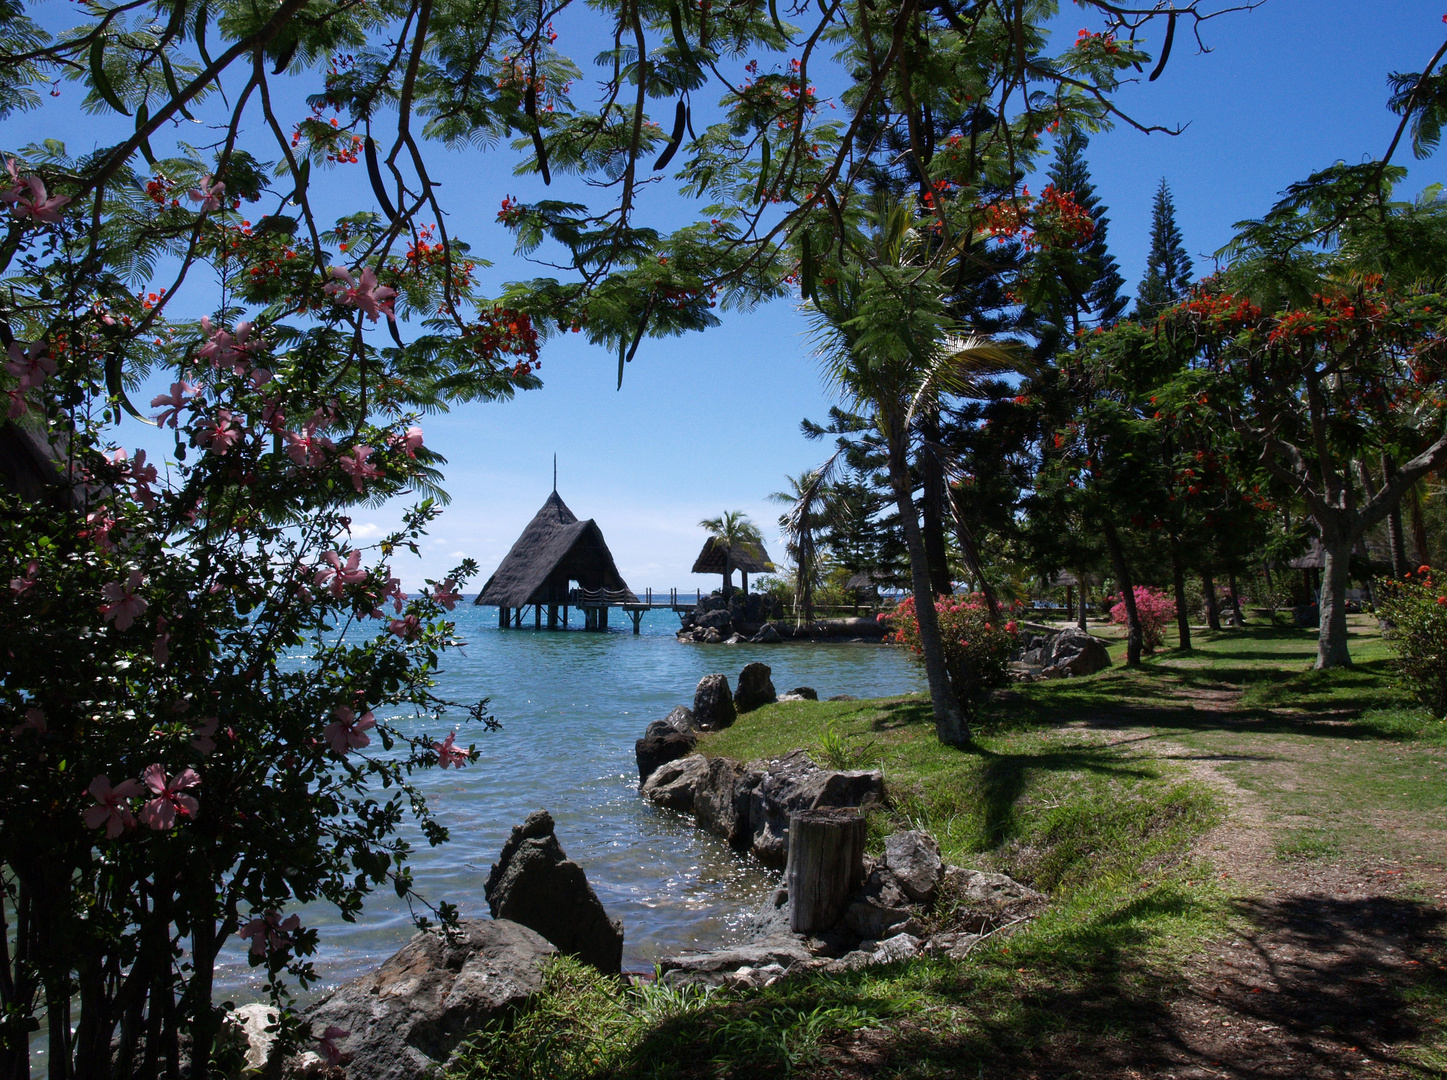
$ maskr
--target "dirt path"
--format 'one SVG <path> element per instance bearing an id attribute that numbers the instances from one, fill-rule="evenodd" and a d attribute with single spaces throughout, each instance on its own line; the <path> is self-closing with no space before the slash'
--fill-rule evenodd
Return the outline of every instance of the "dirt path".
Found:
<path id="1" fill-rule="evenodd" d="M 1142 743 L 1140 729 L 1116 731 L 1120 742 L 1139 741 L 1143 752 L 1181 763 L 1195 778 L 1217 790 L 1227 809 L 1226 820 L 1200 840 L 1195 853 L 1210 860 L 1233 898 L 1232 933 L 1210 945 L 1184 967 L 1184 985 L 1150 1026 L 1155 1038 L 1133 1038 L 1107 1050 L 1086 1075 L 1163 1078 L 1307 1078 L 1447 1076 L 1447 1061 L 1421 1046 L 1438 1042 L 1441 1034 L 1413 1003 L 1424 991 L 1447 986 L 1447 877 L 1437 858 L 1419 855 L 1407 863 L 1362 849 L 1343 850 L 1325 858 L 1283 858 L 1279 849 L 1282 834 L 1303 825 L 1302 814 L 1283 813 L 1225 771 L 1231 763 L 1268 758 L 1277 783 L 1291 785 L 1291 775 L 1312 763 L 1283 756 L 1280 741 L 1271 743 L 1271 755 L 1255 753 L 1267 743 L 1246 730 L 1232 732 L 1229 754 L 1158 737 Z M 1213 689 L 1190 694 L 1192 709 L 1228 713 L 1239 694 Z M 1425 849 L 1440 854 L 1444 837 L 1434 830 Z M 1112 728 L 1111 719 L 1099 718 L 1087 726 Z"/>

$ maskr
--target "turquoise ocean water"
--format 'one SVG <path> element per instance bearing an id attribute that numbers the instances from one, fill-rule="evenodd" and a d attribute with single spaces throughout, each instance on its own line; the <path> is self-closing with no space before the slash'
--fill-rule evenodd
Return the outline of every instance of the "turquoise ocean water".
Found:
<path id="1" fill-rule="evenodd" d="M 648 612 L 638 637 L 619 611 L 609 633 L 498 630 L 496 609 L 468 606 L 453 613 L 466 647 L 444 655 L 437 693 L 460 703 L 487 697 L 503 729 L 489 733 L 474 723 L 459 728 L 459 742 L 477 744 L 482 760 L 461 770 L 430 770 L 417 778 L 439 818 L 451 830 L 451 842 L 434 850 L 418 843 L 413 864 L 417 889 L 431 900 L 455 903 L 464 917 L 488 913 L 482 884 L 512 826 L 538 807 L 551 811 L 566 854 L 581 864 L 610 914 L 624 921 L 624 968 L 648 969 L 661 954 L 723 943 L 748 909 L 760 902 L 778 878 L 676 815 L 647 806 L 638 796 L 634 743 L 647 725 L 677 705 L 691 705 L 694 686 L 704 674 L 725 673 L 733 686 L 743 665 L 756 659 L 770 665 L 778 692 L 808 684 L 824 697 L 840 694 L 869 697 L 921 690 L 922 678 L 901 650 L 876 644 L 682 645 L 673 638 L 679 618 L 669 610 Z M 303 920 L 320 930 L 321 948 L 316 964 L 324 988 L 370 969 L 403 944 L 413 931 L 406 907 L 389 892 L 372 896 L 358 922 L 346 925 L 321 905 L 301 910 Z M 259 982 L 239 946 L 225 950 L 217 975 L 218 989 L 239 1002 L 260 997 Z"/>

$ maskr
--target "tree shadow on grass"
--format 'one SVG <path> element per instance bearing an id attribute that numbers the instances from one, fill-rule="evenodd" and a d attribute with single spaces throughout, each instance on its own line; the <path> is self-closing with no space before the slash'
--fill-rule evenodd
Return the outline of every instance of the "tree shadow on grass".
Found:
<path id="1" fill-rule="evenodd" d="M 1324 1080 L 1402 1070 L 1415 1046 L 1430 1038 L 1426 1016 L 1447 1001 L 1447 980 L 1438 964 L 1444 947 L 1441 913 L 1409 899 L 1292 896 L 1244 901 L 1235 906 L 1237 933 L 1185 969 L 1149 963 L 1150 945 L 1175 922 L 1202 914 L 1200 895 L 1164 884 L 1133 900 L 1070 920 L 1056 919 L 964 961 L 916 961 L 846 973 L 804 975 L 740 999 L 719 999 L 697 1013 L 667 1022 L 645 1036 L 618 1077 L 650 1075 L 659 1061 L 678 1062 L 678 1076 L 770 1077 L 788 1075 L 787 1046 L 800 1053 L 791 1074 L 812 1077 L 1111 1078 L 1173 1076 Z M 811 1016 L 818 1019 L 811 1050 L 803 1037 Z M 1418 1062 L 1419 1076 L 1444 1075 Z"/>

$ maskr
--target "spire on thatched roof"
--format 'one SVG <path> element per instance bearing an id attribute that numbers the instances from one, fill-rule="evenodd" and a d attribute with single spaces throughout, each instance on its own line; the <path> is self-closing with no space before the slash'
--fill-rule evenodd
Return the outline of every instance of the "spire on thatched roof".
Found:
<path id="1" fill-rule="evenodd" d="M 748 573 L 760 573 L 773 571 L 775 567 L 762 545 L 744 542 L 736 544 L 729 555 L 729 562 L 733 568 Z M 692 568 L 692 573 L 723 574 L 725 565 L 725 549 L 716 537 L 711 536 L 707 540 Z"/>
<path id="2" fill-rule="evenodd" d="M 636 602 L 618 571 L 598 525 L 591 519 L 579 521 L 554 490 L 512 547 L 475 601 L 475 605 L 519 607 L 536 604 L 565 604 L 569 581 L 577 581 L 583 589 L 623 592 Z"/>

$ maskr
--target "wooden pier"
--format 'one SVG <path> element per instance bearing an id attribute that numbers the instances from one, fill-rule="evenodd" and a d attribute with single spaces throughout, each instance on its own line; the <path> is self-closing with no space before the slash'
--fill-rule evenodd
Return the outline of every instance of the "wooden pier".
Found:
<path id="1" fill-rule="evenodd" d="M 666 600 L 661 593 L 656 597 L 650 587 L 641 598 L 628 590 L 586 589 L 571 589 L 562 604 L 527 604 L 516 607 L 499 605 L 499 628 L 522 628 L 526 625 L 528 608 L 532 610 L 533 629 L 544 629 L 544 611 L 548 630 L 568 629 L 570 608 L 578 608 L 584 613 L 584 630 L 602 632 L 608 629 L 610 608 L 619 607 L 631 620 L 634 635 L 641 633 L 641 619 L 648 610 L 665 609 L 681 614 L 694 610 L 703 595 L 700 588 L 691 599 L 680 589 L 670 589 Z"/>

